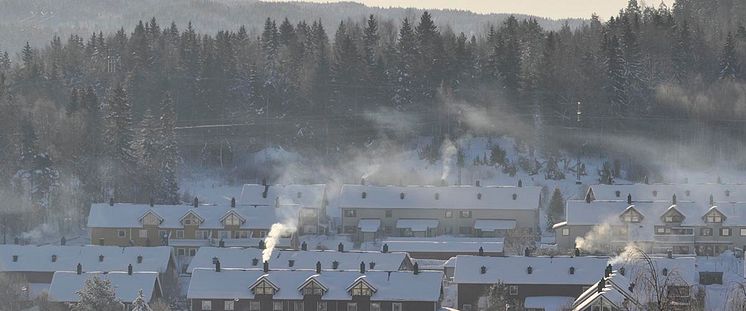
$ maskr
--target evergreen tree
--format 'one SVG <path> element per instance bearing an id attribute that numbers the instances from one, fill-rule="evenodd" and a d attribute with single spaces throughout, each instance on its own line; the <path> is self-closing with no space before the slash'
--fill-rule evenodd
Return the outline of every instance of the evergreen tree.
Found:
<path id="1" fill-rule="evenodd" d="M 485 310 L 491 311 L 510 310 L 517 309 L 518 305 L 518 301 L 516 300 L 515 295 L 511 295 L 509 286 L 499 281 L 498 283 L 491 286 L 487 292 L 488 302 L 488 308 Z"/>
<path id="2" fill-rule="evenodd" d="M 629 99 L 628 96 L 628 82 L 625 69 L 626 64 L 619 40 L 617 36 L 613 34 L 604 36 L 604 49 L 606 53 L 607 81 L 606 88 L 610 105 L 609 112 L 615 115 L 625 115 L 628 110 Z"/>
<path id="3" fill-rule="evenodd" d="M 109 97 L 108 102 L 108 112 L 105 118 L 106 122 L 106 127 L 104 133 L 104 139 L 108 148 L 107 153 L 110 163 L 110 174 L 108 175 L 113 192 L 114 197 L 124 200 L 132 200 L 134 194 L 138 193 L 135 188 L 135 175 L 137 164 L 137 153 L 134 147 L 135 133 L 133 126 L 132 112 L 126 91 L 121 86 L 114 88 Z"/>
<path id="4" fill-rule="evenodd" d="M 80 107 L 80 103 L 81 97 L 79 89 L 73 88 L 71 92 L 70 99 L 66 107 L 67 114 L 69 115 L 74 113 L 77 112 Z"/>
<path id="5" fill-rule="evenodd" d="M 493 56 L 497 63 L 497 69 L 508 96 L 513 98 L 517 98 L 518 93 L 521 83 L 521 54 L 519 36 L 518 32 L 519 24 L 515 16 L 511 15 L 503 24 L 499 32 L 499 40 L 495 47 L 494 56 Z"/>
<path id="6" fill-rule="evenodd" d="M 547 212 L 547 229 L 550 231 L 553 225 L 562 221 L 564 217 L 565 204 L 564 199 L 561 193 L 559 188 L 555 188 L 549 203 L 549 208 Z"/>
<path id="7" fill-rule="evenodd" d="M 173 101 L 168 93 L 161 104 L 161 110 L 159 138 L 159 159 L 160 161 L 158 170 L 160 173 L 160 182 L 157 186 L 158 192 L 157 198 L 159 202 L 166 204 L 179 204 L 179 190 L 176 170 L 180 162 L 175 130 L 176 124 L 176 116 Z"/>
<path id="8" fill-rule="evenodd" d="M 736 42 L 734 37 L 732 33 L 729 31 L 726 37 L 726 41 L 722 50 L 720 61 L 720 67 L 719 75 L 720 79 L 736 79 L 738 72 L 738 63 L 736 57 Z"/>
<path id="9" fill-rule="evenodd" d="M 118 311 L 122 310 L 122 304 L 117 299 L 110 280 L 106 279 L 102 279 L 95 276 L 94 277 L 87 279 L 83 288 L 76 293 L 80 296 L 80 301 L 71 308 L 72 311 Z"/>
<path id="10" fill-rule="evenodd" d="M 152 310 L 145 299 L 142 288 L 140 289 L 137 296 L 131 305 L 131 311 L 152 311 Z"/>
<path id="11" fill-rule="evenodd" d="M 394 107 L 402 110 L 407 109 L 414 103 L 415 99 L 414 89 L 415 73 L 414 65 L 417 61 L 419 54 L 416 45 L 416 39 L 415 34 L 407 18 L 405 18 L 402 23 L 399 33 L 396 49 L 398 59 L 393 77 L 394 81 L 393 100 Z"/>

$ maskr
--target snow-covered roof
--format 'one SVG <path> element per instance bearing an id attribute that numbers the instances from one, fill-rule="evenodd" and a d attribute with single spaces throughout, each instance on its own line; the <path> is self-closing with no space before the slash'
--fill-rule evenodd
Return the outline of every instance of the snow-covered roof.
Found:
<path id="1" fill-rule="evenodd" d="M 307 185 L 293 184 L 285 185 L 279 184 L 266 186 L 259 184 L 245 184 L 242 189 L 241 194 L 237 202 L 240 205 L 263 206 L 270 206 L 274 207 L 279 204 L 281 206 L 299 206 L 305 208 L 321 208 L 324 203 L 326 185 L 322 184 L 315 184 Z"/>
<path id="2" fill-rule="evenodd" d="M 311 279 L 328 289 L 321 297 L 321 300 L 336 301 L 350 300 L 352 297 L 347 288 L 362 280 L 377 290 L 371 295 L 371 301 L 403 301 L 436 302 L 440 300 L 443 273 L 434 271 L 421 271 L 417 274 L 405 271 L 366 271 L 365 275 L 357 271 L 324 271 L 320 274 L 316 274 L 314 270 L 272 270 L 265 274 L 262 270 L 254 269 L 247 270 L 239 269 L 221 269 L 220 273 L 212 269 L 197 269 L 193 271 L 186 299 L 253 299 L 254 295 L 250 289 L 251 285 L 261 278 L 265 278 L 280 289 L 275 294 L 273 299 L 282 300 L 302 300 L 303 296 L 299 288 L 302 284 Z"/>
<path id="3" fill-rule="evenodd" d="M 160 292 L 161 290 L 158 280 L 158 274 L 154 272 L 135 272 L 131 275 L 123 271 L 105 273 L 97 272 L 84 273 L 79 275 L 75 272 L 67 271 L 59 271 L 54 273 L 53 279 L 49 288 L 49 300 L 55 302 L 77 302 L 81 299 L 77 292 L 84 288 L 87 280 L 96 277 L 100 279 L 105 279 L 110 281 L 113 289 L 118 300 L 125 303 L 130 303 L 137 297 L 139 290 L 143 289 L 143 294 L 146 301 L 150 301 L 154 292 Z"/>
<path id="4" fill-rule="evenodd" d="M 695 257 L 676 257 L 672 258 L 660 257 L 652 257 L 651 260 L 656 273 L 661 282 L 666 281 L 665 283 L 679 285 L 694 285 L 698 283 L 698 275 Z M 650 266 L 647 261 L 642 260 L 638 258 L 623 260 L 612 260 L 612 266 L 615 271 L 625 267 L 625 274 L 631 281 L 636 282 L 638 278 L 645 277 L 650 275 Z"/>
<path id="5" fill-rule="evenodd" d="M 162 273 L 166 272 L 171 258 L 171 248 L 166 246 L 158 247 L 129 247 L 105 246 L 58 246 L 52 245 L 38 246 L 28 245 L 24 246 L 18 245 L 0 245 L 0 272 L 39 272 L 74 271 L 80 262 L 84 271 L 121 271 L 126 270 L 128 265 L 132 264 L 134 271 L 150 271 Z M 138 264 L 138 256 L 142 256 L 142 262 Z M 99 260 L 103 254 L 103 261 Z M 17 260 L 13 261 L 15 255 Z"/>
<path id="6" fill-rule="evenodd" d="M 370 270 L 393 271 L 404 269 L 409 260 L 407 253 L 395 252 L 384 253 L 378 252 L 356 252 L 318 251 L 293 251 L 275 250 L 269 262 L 271 269 L 315 269 L 316 263 L 321 262 L 323 270 L 331 270 L 334 262 L 338 262 L 337 270 L 358 270 L 361 262 L 366 263 L 366 268 L 370 269 L 370 262 L 374 263 L 374 268 Z M 219 258 L 222 267 L 247 269 L 262 268 L 262 250 L 251 248 L 224 248 L 204 247 L 199 249 L 191 261 L 189 271 L 199 268 L 213 268 L 213 258 Z M 254 257 L 258 260 L 257 266 L 252 265 Z M 293 266 L 290 268 L 290 260 L 293 260 Z"/>
<path id="7" fill-rule="evenodd" d="M 572 310 L 583 311 L 591 304 L 599 299 L 604 299 L 619 308 L 623 308 L 626 300 L 630 308 L 635 309 L 634 306 L 640 306 L 640 305 L 634 294 L 629 290 L 631 281 L 617 272 L 613 272 L 609 277 L 604 278 L 604 283 L 600 292 L 598 289 L 601 278 L 580 295 L 572 304 Z"/>
<path id="8" fill-rule="evenodd" d="M 481 246 L 486 253 L 498 253 L 503 252 L 504 244 L 504 239 L 500 238 L 452 238 L 448 239 L 434 238 L 393 238 L 382 241 L 382 245 L 388 245 L 389 251 L 400 252 L 427 252 L 438 253 L 442 252 L 451 253 L 477 253 Z"/>
<path id="9" fill-rule="evenodd" d="M 140 220 L 143 215 L 152 212 L 163 220 L 158 227 L 165 228 L 183 228 L 181 221 L 183 217 L 190 213 L 201 219 L 200 228 L 215 229 L 225 228 L 220 220 L 227 214 L 232 212 L 241 216 L 245 221 L 241 224 L 241 228 L 250 229 L 270 229 L 271 225 L 277 221 L 276 208 L 270 207 L 239 206 L 235 208 L 228 206 L 203 205 L 197 208 L 187 205 L 156 205 L 152 207 L 147 204 L 116 203 L 112 207 L 107 203 L 100 203 L 91 205 L 88 220 L 88 228 L 134 228 L 143 226 Z"/>
<path id="10" fill-rule="evenodd" d="M 514 229 L 516 226 L 516 220 L 500 219 L 476 219 L 474 224 L 474 228 L 484 231 L 507 230 Z"/>
<path id="11" fill-rule="evenodd" d="M 600 184 L 591 186 L 593 197 L 598 200 L 615 200 L 626 199 L 628 194 L 631 194 L 633 200 L 641 200 L 648 201 L 655 200 L 670 201 L 675 193 L 678 200 L 693 201 L 703 203 L 708 203 L 711 194 L 715 202 L 746 202 L 746 184 L 718 184 L 714 183 L 706 184 L 648 184 L 638 183 L 636 184 L 614 184 L 610 185 Z"/>
<path id="12" fill-rule="evenodd" d="M 457 256 L 453 281 L 457 283 L 470 284 L 494 284 L 500 281 L 506 284 L 534 284 L 557 285 L 590 285 L 602 277 L 607 264 L 608 258 L 602 257 L 496 257 L 471 256 Z M 485 267 L 484 274 L 481 267 Z"/>
<path id="13" fill-rule="evenodd" d="M 681 226 L 694 226 L 705 225 L 704 216 L 709 210 L 714 209 L 725 215 L 723 226 L 746 226 L 746 203 L 732 203 L 722 202 L 713 207 L 709 207 L 707 203 L 678 201 L 676 205 L 672 205 L 671 202 L 661 201 L 634 201 L 631 206 L 626 200 L 598 200 L 588 203 L 583 200 L 568 200 L 566 207 L 566 225 L 595 225 L 605 223 L 616 225 L 621 225 L 622 221 L 620 217 L 626 210 L 632 207 L 644 217 L 639 225 L 664 225 L 663 216 L 668 212 L 674 210 L 684 216 Z"/>
<path id="14" fill-rule="evenodd" d="M 429 229 L 437 228 L 439 224 L 439 219 L 398 219 L 396 223 L 396 229 L 409 229 L 412 231 L 419 232 L 426 231 Z"/>
<path id="15" fill-rule="evenodd" d="M 392 209 L 396 208 L 413 209 L 495 209 L 518 210 L 537 210 L 540 202 L 541 187 L 515 187 L 509 186 L 501 187 L 495 186 L 485 187 L 463 186 L 446 186 L 442 187 L 428 186 L 387 186 L 353 185 L 348 184 L 342 187 L 339 202 L 340 208 L 379 208 Z"/>
<path id="16" fill-rule="evenodd" d="M 381 224 L 381 220 L 379 219 L 360 219 L 358 223 L 358 228 L 359 228 L 361 232 L 369 232 L 367 233 L 377 232 L 379 229 Z"/>
<path id="17" fill-rule="evenodd" d="M 523 308 L 530 309 L 540 309 L 546 311 L 561 311 L 565 310 L 572 305 L 576 297 L 554 296 L 535 296 L 533 297 L 526 297 L 524 301 Z"/>

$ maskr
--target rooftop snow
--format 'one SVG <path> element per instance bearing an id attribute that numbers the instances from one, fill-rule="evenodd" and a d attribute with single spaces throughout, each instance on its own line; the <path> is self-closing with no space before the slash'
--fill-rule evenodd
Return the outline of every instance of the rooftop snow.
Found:
<path id="1" fill-rule="evenodd" d="M 84 271 L 121 271 L 126 270 L 128 265 L 132 263 L 134 271 L 152 271 L 162 273 L 167 271 L 171 253 L 171 247 L 131 247 L 103 246 L 58 246 L 50 245 L 40 246 L 0 245 L 0 272 L 40 272 L 75 271 L 78 263 L 82 265 Z M 138 256 L 142 256 L 142 263 L 137 263 Z M 18 256 L 17 262 L 13 262 L 13 256 Z M 98 260 L 103 255 L 103 261 Z M 51 259 L 56 255 L 56 261 Z"/>
<path id="2" fill-rule="evenodd" d="M 746 185 L 740 184 L 637 184 L 633 184 L 593 185 L 589 188 L 593 191 L 594 198 L 598 200 L 617 200 L 621 199 L 626 200 L 628 194 L 631 194 L 633 200 L 639 200 L 650 201 L 655 200 L 670 201 L 675 193 L 678 200 L 691 201 L 703 203 L 708 203 L 711 194 L 715 202 L 742 202 L 746 201 Z"/>
<path id="3" fill-rule="evenodd" d="M 358 223 L 358 228 L 359 228 L 361 232 L 365 232 L 369 233 L 376 232 L 379 230 L 381 224 L 381 220 L 379 219 L 361 219 Z"/>
<path id="4" fill-rule="evenodd" d="M 389 251 L 402 252 L 431 252 L 436 253 L 440 252 L 455 253 L 477 253 L 481 246 L 486 253 L 498 253 L 503 252 L 504 243 L 502 238 L 457 238 L 444 240 L 439 238 L 401 238 L 385 240 L 381 244 L 388 245 Z"/>
<path id="5" fill-rule="evenodd" d="M 643 216 L 641 225 L 664 225 L 663 217 L 666 212 L 674 209 L 684 216 L 684 220 L 680 225 L 685 226 L 693 226 L 704 225 L 704 216 L 710 208 L 707 203 L 683 202 L 679 201 L 676 205 L 663 201 L 656 201 L 632 202 L 632 206 L 623 200 L 598 200 L 588 203 L 583 200 L 568 200 L 566 207 L 566 224 L 571 225 L 595 225 L 603 223 L 608 223 L 614 225 L 622 225 L 620 217 L 625 210 L 632 207 Z M 726 217 L 722 223 L 726 226 L 746 226 L 746 203 L 727 203 L 723 202 L 714 207 Z"/>
<path id="6" fill-rule="evenodd" d="M 472 256 L 457 256 L 454 277 L 454 283 L 474 284 L 494 284 L 500 281 L 506 284 L 531 284 L 564 285 L 589 285 L 594 283 L 602 277 L 609 258 L 601 257 L 494 257 Z M 485 273 L 481 274 L 481 266 L 486 268 Z M 530 266 L 532 270 L 529 275 L 528 271 Z M 570 268 L 575 268 L 572 274 Z"/>
<path id="7" fill-rule="evenodd" d="M 541 187 L 489 187 L 455 186 L 442 187 L 426 186 L 379 186 L 357 185 L 344 185 L 341 190 L 339 204 L 340 208 L 377 208 L 450 209 L 498 209 L 521 210 L 537 210 L 539 205 L 541 192 Z"/>
<path id="8" fill-rule="evenodd" d="M 221 220 L 228 212 L 234 212 L 243 218 L 244 222 L 240 227 L 247 229 L 269 229 L 273 223 L 277 222 L 276 209 L 272 207 L 260 207 L 240 206 L 234 209 L 227 206 L 201 206 L 197 208 L 186 205 L 156 205 L 152 207 L 147 204 L 140 204 L 118 203 L 111 206 L 107 203 L 100 203 L 91 205 L 88 220 L 88 228 L 131 228 L 142 227 L 141 218 L 149 212 L 154 213 L 163 220 L 159 228 L 182 228 L 181 219 L 189 213 L 193 213 L 204 220 L 199 226 L 200 228 L 215 229 L 223 229 Z"/>
<path id="9" fill-rule="evenodd" d="M 238 204 L 242 205 L 261 206 L 270 206 L 275 207 L 278 203 L 280 206 L 287 205 L 299 206 L 305 208 L 321 208 L 324 203 L 326 185 L 322 184 L 302 185 L 295 184 L 287 185 L 269 185 L 266 189 L 267 192 L 265 196 L 265 186 L 260 184 L 245 184 L 242 189 Z"/>
<path id="10" fill-rule="evenodd" d="M 264 277 L 280 289 L 274 294 L 274 299 L 285 300 L 303 300 L 299 286 L 311 278 L 328 289 L 322 296 L 321 300 L 351 300 L 351 294 L 346 290 L 361 278 L 376 289 L 371 297 L 371 301 L 410 301 L 433 302 L 439 301 L 443 276 L 443 272 L 422 271 L 418 274 L 400 271 L 389 272 L 381 271 L 367 271 L 364 275 L 357 271 L 325 271 L 317 275 L 314 270 L 272 270 L 266 274 L 261 270 L 254 269 L 250 270 L 224 269 L 220 272 L 216 272 L 212 269 L 197 269 L 193 272 L 187 295 L 187 299 L 211 298 L 216 299 L 253 299 L 253 294 L 249 288 L 260 278 Z"/>
<path id="11" fill-rule="evenodd" d="M 161 290 L 157 282 L 158 278 L 158 274 L 154 272 L 136 272 L 129 276 L 126 272 L 118 272 L 102 273 L 98 272 L 84 273 L 79 275 L 75 272 L 63 271 L 55 272 L 49 290 L 49 300 L 56 302 L 79 302 L 80 296 L 76 293 L 85 287 L 86 280 L 96 277 L 110 280 L 115 293 L 118 300 L 123 302 L 130 303 L 136 298 L 141 288 L 146 301 L 151 301 L 153 292 Z"/>
<path id="12" fill-rule="evenodd" d="M 320 262 L 324 270 L 331 269 L 334 261 L 338 262 L 338 270 L 359 270 L 360 263 L 364 262 L 369 270 L 371 261 L 375 263 L 375 267 L 370 270 L 395 271 L 403 269 L 408 259 L 408 254 L 397 252 L 392 253 L 366 252 L 307 251 L 291 251 L 275 250 L 269 262 L 271 269 L 315 269 L 316 263 Z M 260 249 L 223 248 L 203 247 L 198 250 L 189 267 L 190 272 L 197 268 L 213 268 L 213 258 L 218 257 L 223 268 L 232 268 L 249 269 L 262 267 L 262 253 Z M 258 260 L 257 266 L 252 265 L 254 257 Z M 290 260 L 294 260 L 293 267 L 290 267 Z"/>

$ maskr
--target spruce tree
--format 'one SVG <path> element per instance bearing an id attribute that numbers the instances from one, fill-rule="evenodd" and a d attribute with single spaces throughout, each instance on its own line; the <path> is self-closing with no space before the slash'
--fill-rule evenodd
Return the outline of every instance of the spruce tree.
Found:
<path id="1" fill-rule="evenodd" d="M 122 304 L 117 299 L 110 280 L 101 278 L 94 276 L 94 277 L 87 279 L 83 288 L 77 292 L 80 298 L 79 302 L 70 309 L 73 311 L 118 311 L 122 310 Z"/>
<path id="2" fill-rule="evenodd" d="M 414 93 L 415 71 L 414 65 L 417 62 L 419 55 L 416 45 L 416 39 L 415 34 L 407 18 L 405 18 L 400 28 L 398 41 L 396 46 L 397 62 L 393 78 L 394 89 L 393 92 L 393 104 L 396 109 L 405 110 L 409 108 L 415 101 Z"/>
<path id="3" fill-rule="evenodd" d="M 160 173 L 159 184 L 157 185 L 158 193 L 157 199 L 162 203 L 167 204 L 179 204 L 177 170 L 180 160 L 175 130 L 176 122 L 176 115 L 172 98 L 167 94 L 161 105 L 160 127 L 159 134 L 159 158 L 160 162 L 158 168 Z"/>
<path id="4" fill-rule="evenodd" d="M 564 199 L 561 193 L 559 188 L 555 188 L 549 203 L 549 208 L 547 212 L 547 229 L 551 229 L 553 225 L 562 221 L 564 217 L 564 213 L 565 207 Z"/>
<path id="5" fill-rule="evenodd" d="M 736 42 L 732 32 L 728 32 L 724 46 L 722 50 L 719 69 L 719 79 L 736 79 L 738 72 L 738 65 L 736 57 Z"/>
<path id="6" fill-rule="evenodd" d="M 130 311 L 152 311 L 152 310 L 145 299 L 142 289 L 139 289 L 137 297 L 133 301 L 130 307 Z"/>
<path id="7" fill-rule="evenodd" d="M 106 122 L 106 127 L 104 131 L 104 139 L 108 148 L 107 153 L 110 163 L 110 184 L 113 188 L 113 196 L 121 200 L 133 200 L 133 194 L 138 193 L 134 187 L 137 162 L 137 153 L 134 147 L 135 137 L 135 133 L 133 125 L 132 111 L 126 91 L 120 86 L 114 88 L 108 98 L 108 110 L 105 118 Z"/>

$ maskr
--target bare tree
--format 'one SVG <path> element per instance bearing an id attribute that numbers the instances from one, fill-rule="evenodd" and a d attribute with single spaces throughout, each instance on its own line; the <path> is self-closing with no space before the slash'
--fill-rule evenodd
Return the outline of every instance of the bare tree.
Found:
<path id="1" fill-rule="evenodd" d="M 3 310 L 12 311 L 22 310 L 23 306 L 22 305 L 24 301 L 28 300 L 29 290 L 29 286 L 27 282 L 24 278 L 11 275 L 0 274 L 0 299 Z"/>

